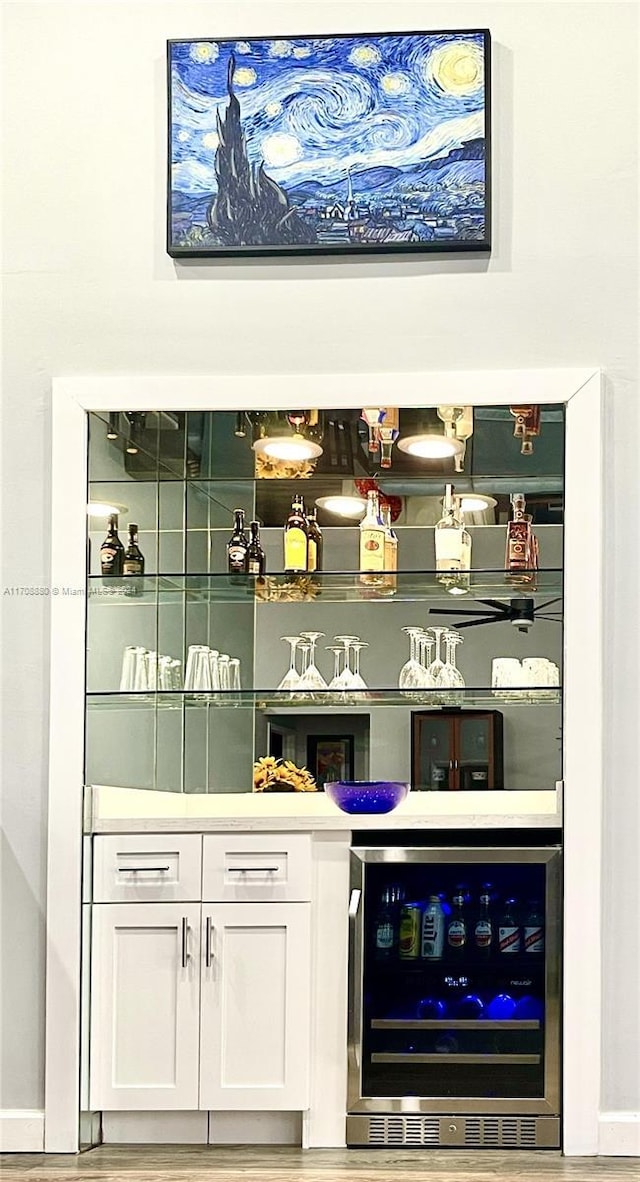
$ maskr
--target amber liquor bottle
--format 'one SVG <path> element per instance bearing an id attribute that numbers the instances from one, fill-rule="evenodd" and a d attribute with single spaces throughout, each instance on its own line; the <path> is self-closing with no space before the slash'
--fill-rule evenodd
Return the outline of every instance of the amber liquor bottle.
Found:
<path id="1" fill-rule="evenodd" d="M 308 528 L 304 506 L 304 501 L 301 495 L 293 496 L 291 509 L 284 527 L 284 568 L 286 573 L 293 574 L 306 573 L 309 567 L 309 547 Z"/>
<path id="2" fill-rule="evenodd" d="M 259 522 L 255 521 L 250 521 L 250 540 L 246 551 L 245 562 L 245 572 L 250 575 L 258 576 L 260 578 L 264 578 L 266 567 L 266 562 L 265 553 L 260 543 L 259 530 Z"/>
<path id="3" fill-rule="evenodd" d="M 308 568 L 309 572 L 321 572 L 323 569 L 323 535 L 317 521 L 317 511 L 314 507 L 307 515 L 308 545 Z"/>
<path id="4" fill-rule="evenodd" d="M 531 526 L 531 517 L 525 513 L 526 504 L 523 492 L 511 494 L 512 519 L 507 526 L 505 565 L 508 581 L 515 584 L 531 584 L 534 580 L 534 569 L 536 564 L 537 546 Z"/>

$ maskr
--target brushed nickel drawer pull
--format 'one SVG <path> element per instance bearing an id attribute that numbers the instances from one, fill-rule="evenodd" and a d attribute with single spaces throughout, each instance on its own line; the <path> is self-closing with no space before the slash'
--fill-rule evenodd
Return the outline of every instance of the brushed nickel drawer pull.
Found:
<path id="1" fill-rule="evenodd" d="M 169 872 L 170 868 L 169 866 L 128 866 L 126 867 L 118 867 L 118 873 L 125 873 L 154 872 L 162 873 Z"/>
<path id="2" fill-rule="evenodd" d="M 280 870 L 279 866 L 255 866 L 251 867 L 228 867 L 228 873 L 274 873 Z"/>
<path id="3" fill-rule="evenodd" d="M 213 957 L 211 949 L 211 940 L 213 927 L 211 917 L 207 915 L 205 929 L 205 964 L 208 968 L 212 966 Z"/>
<path id="4" fill-rule="evenodd" d="M 187 917 L 182 917 L 181 946 L 181 958 L 182 968 L 187 968 L 189 958 L 188 945 L 188 937 L 189 927 Z"/>

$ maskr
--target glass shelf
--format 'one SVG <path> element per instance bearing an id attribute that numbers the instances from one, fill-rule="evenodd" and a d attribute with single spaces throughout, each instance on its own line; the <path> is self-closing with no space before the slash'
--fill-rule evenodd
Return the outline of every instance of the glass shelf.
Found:
<path id="1" fill-rule="evenodd" d="M 367 713 L 378 708 L 447 709 L 454 707 L 494 707 L 502 705 L 553 705 L 561 702 L 561 689 L 529 687 L 521 690 L 495 691 L 485 686 L 456 692 L 448 702 L 442 702 L 442 691 L 423 691 L 391 689 L 377 689 L 351 693 L 346 697 L 333 691 L 316 691 L 312 697 L 293 697 L 290 693 L 271 689 L 215 692 L 187 691 L 127 692 L 87 693 L 87 702 L 90 709 L 174 709 L 190 708 L 231 709 L 255 709 L 280 714 L 289 712 L 315 714 L 324 712 L 341 713 Z"/>
<path id="2" fill-rule="evenodd" d="M 259 603 L 277 604 L 303 602 L 407 602 L 426 599 L 451 601 L 451 613 L 455 616 L 457 603 L 498 595 L 502 598 L 511 598 L 562 595 L 562 570 L 555 568 L 536 571 L 535 591 L 529 584 L 508 582 L 503 568 L 471 571 L 469 592 L 451 592 L 437 580 L 436 572 L 430 569 L 397 572 L 397 589 L 393 595 L 384 589 L 362 585 L 359 571 L 329 571 L 307 576 L 267 575 L 264 579 L 220 573 L 143 575 L 119 579 L 110 577 L 90 576 L 88 593 L 92 604 L 154 604 L 158 601 L 221 602 L 243 602 L 254 599 Z"/>

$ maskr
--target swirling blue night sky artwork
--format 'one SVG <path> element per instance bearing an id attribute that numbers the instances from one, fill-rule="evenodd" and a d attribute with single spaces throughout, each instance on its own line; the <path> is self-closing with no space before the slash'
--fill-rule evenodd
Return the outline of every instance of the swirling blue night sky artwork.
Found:
<path id="1" fill-rule="evenodd" d="M 489 35 L 485 30 L 453 32 L 231 40 L 177 41 L 168 43 L 170 160 L 168 250 L 173 256 L 386 250 L 478 250 L 489 249 L 488 162 L 488 103 Z"/>

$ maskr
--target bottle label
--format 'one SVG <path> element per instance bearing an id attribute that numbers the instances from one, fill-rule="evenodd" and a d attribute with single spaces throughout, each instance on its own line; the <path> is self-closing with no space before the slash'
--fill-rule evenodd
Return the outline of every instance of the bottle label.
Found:
<path id="1" fill-rule="evenodd" d="M 377 927 L 376 936 L 376 946 L 378 950 L 391 950 L 393 946 L 393 938 L 394 932 L 393 925 L 389 921 L 381 924 Z"/>
<path id="2" fill-rule="evenodd" d="M 123 574 L 128 575 L 142 575 L 142 563 L 137 559 L 129 559 L 124 561 L 123 566 Z"/>
<path id="3" fill-rule="evenodd" d="M 449 926 L 447 937 L 449 946 L 453 948 L 462 948 L 466 943 L 466 925 L 464 921 L 454 919 Z"/>
<path id="4" fill-rule="evenodd" d="M 501 926 L 499 929 L 499 949 L 500 953 L 519 953 L 521 950 L 521 941 L 520 930 L 518 926 Z"/>
<path id="5" fill-rule="evenodd" d="M 106 547 L 102 546 L 100 553 L 100 559 L 102 567 L 111 567 L 114 563 L 118 552 L 116 548 Z"/>
<path id="6" fill-rule="evenodd" d="M 261 564 L 260 560 L 255 558 L 249 560 L 247 565 L 248 567 L 248 573 L 251 575 L 261 575 Z"/>
<path id="7" fill-rule="evenodd" d="M 477 921 L 474 931 L 474 938 L 475 944 L 478 949 L 485 949 L 489 948 L 491 944 L 492 932 L 491 921 L 484 919 Z"/>
<path id="8" fill-rule="evenodd" d="M 418 911 L 412 910 L 402 916 L 400 925 L 399 936 L 399 957 L 408 959 L 417 958 L 419 954 L 420 936 L 420 919 Z"/>
<path id="9" fill-rule="evenodd" d="M 309 537 L 308 544 L 308 571 L 317 571 L 317 542 L 311 537 Z"/>
<path id="10" fill-rule="evenodd" d="M 544 936 L 543 929 L 540 925 L 524 926 L 524 950 L 528 953 L 542 953 L 544 950 Z"/>
<path id="11" fill-rule="evenodd" d="M 444 938 L 444 913 L 434 910 L 425 912 L 422 931 L 422 946 L 421 953 L 423 958 L 432 959 L 438 959 L 442 957 Z"/>
<path id="12" fill-rule="evenodd" d="M 234 545 L 228 547 L 228 560 L 229 568 L 236 572 L 243 572 L 246 553 L 246 548 L 240 545 Z"/>
<path id="13" fill-rule="evenodd" d="M 285 553 L 285 570 L 292 571 L 307 572 L 307 556 L 308 552 L 307 541 L 307 535 L 300 527 L 293 527 L 285 532 L 284 549 Z"/>
<path id="14" fill-rule="evenodd" d="M 462 541 L 462 530 L 454 528 L 435 529 L 435 545 L 437 569 L 458 569 L 461 563 Z M 447 563 L 444 568 L 440 563 Z"/>
<path id="15" fill-rule="evenodd" d="M 529 528 L 528 523 L 520 522 L 511 522 L 509 526 L 508 557 L 508 564 L 511 569 L 519 569 L 528 565 L 528 558 Z"/>
<path id="16" fill-rule="evenodd" d="M 361 530 L 360 551 L 360 565 L 362 571 L 383 571 L 385 566 L 385 536 L 383 531 L 375 528 L 370 528 Z"/>

